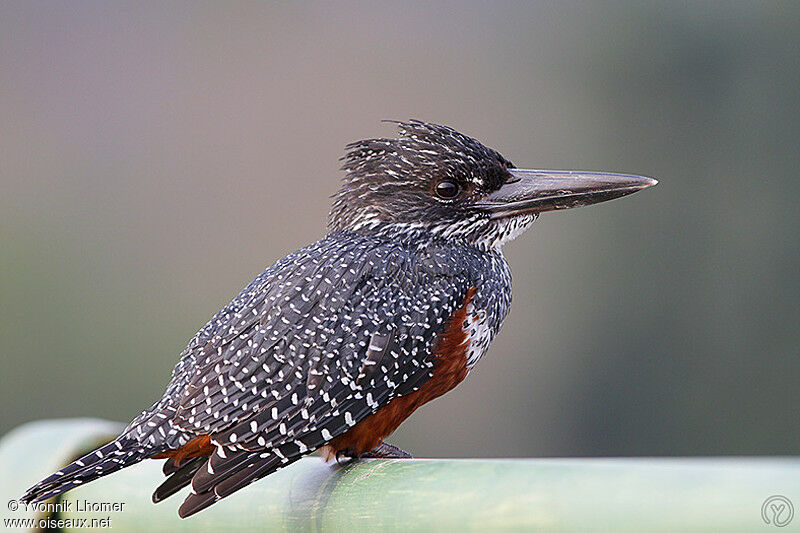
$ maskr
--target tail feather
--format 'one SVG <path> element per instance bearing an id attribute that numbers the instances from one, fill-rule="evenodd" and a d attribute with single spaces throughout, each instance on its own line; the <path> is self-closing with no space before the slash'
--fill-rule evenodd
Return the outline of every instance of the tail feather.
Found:
<path id="1" fill-rule="evenodd" d="M 197 472 L 192 481 L 192 490 L 196 493 L 202 493 L 209 490 L 230 472 L 234 472 L 255 461 L 258 458 L 259 452 L 249 452 L 241 450 L 237 451 L 226 450 L 223 448 L 218 448 L 209 458 L 206 467 Z"/>
<path id="2" fill-rule="evenodd" d="M 172 458 L 167 458 L 163 465 L 162 470 L 164 476 L 168 477 L 177 471 L 181 468 Z"/>
<path id="3" fill-rule="evenodd" d="M 248 468 L 237 472 L 224 480 L 214 487 L 214 491 L 220 498 L 224 498 L 252 483 L 280 469 L 285 467 L 301 458 L 299 455 L 285 460 L 280 460 L 274 456 L 256 463 Z"/>
<path id="4" fill-rule="evenodd" d="M 248 452 L 237 452 L 242 455 L 224 472 L 218 472 L 208 469 L 211 459 L 205 463 L 206 468 L 200 468 L 195 475 L 192 485 L 193 493 L 189 494 L 177 512 L 181 518 L 186 518 L 204 509 L 250 484 L 292 463 L 301 458 L 303 454 L 297 454 L 286 456 L 278 450 L 273 450 L 269 452 L 258 453 Z M 201 478 L 204 490 L 197 492 L 195 480 Z"/>
<path id="5" fill-rule="evenodd" d="M 194 474 L 206 463 L 207 457 L 201 457 L 185 460 L 180 467 L 168 466 L 174 465 L 173 461 L 168 460 L 164 468 L 165 473 L 168 477 L 154 492 L 152 496 L 153 503 L 157 503 L 174 494 L 190 483 Z"/>
<path id="6" fill-rule="evenodd" d="M 139 462 L 153 454 L 141 450 L 140 444 L 135 441 L 118 439 L 84 456 L 44 479 L 32 487 L 22 496 L 21 501 L 28 503 L 42 501 L 58 495 L 76 487 Z"/>

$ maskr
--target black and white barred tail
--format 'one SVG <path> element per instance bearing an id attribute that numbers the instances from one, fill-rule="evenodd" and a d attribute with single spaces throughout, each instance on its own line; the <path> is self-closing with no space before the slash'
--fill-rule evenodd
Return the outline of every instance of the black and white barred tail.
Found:
<path id="1" fill-rule="evenodd" d="M 59 495 L 76 487 L 137 463 L 153 455 L 152 451 L 143 450 L 140 443 L 136 440 L 120 437 L 112 442 L 95 450 L 75 461 L 41 481 L 29 489 L 19 500 L 26 503 L 42 501 Z"/>

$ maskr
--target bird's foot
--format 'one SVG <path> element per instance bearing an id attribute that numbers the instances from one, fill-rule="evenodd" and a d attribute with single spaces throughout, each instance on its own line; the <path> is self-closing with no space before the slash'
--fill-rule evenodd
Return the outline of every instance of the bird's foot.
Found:
<path id="1" fill-rule="evenodd" d="M 354 462 L 358 460 L 358 456 L 352 453 L 352 451 L 346 449 L 342 450 L 336 451 L 334 456 L 336 463 L 340 466 L 348 464 Z"/>
<path id="2" fill-rule="evenodd" d="M 361 454 L 356 454 L 352 449 L 344 449 L 336 451 L 333 456 L 339 466 L 351 463 L 363 458 L 387 458 L 402 459 L 413 458 L 412 455 L 397 447 L 382 441 L 380 444 L 371 450 Z"/>
<path id="3" fill-rule="evenodd" d="M 361 458 L 395 458 L 402 459 L 413 458 L 413 456 L 405 451 L 396 446 L 389 444 L 385 442 L 381 442 L 380 444 L 371 450 L 361 455 Z"/>

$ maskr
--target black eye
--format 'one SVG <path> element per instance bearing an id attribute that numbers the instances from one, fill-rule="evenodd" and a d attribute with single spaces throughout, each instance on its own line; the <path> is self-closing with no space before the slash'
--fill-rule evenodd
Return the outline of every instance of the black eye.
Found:
<path id="1" fill-rule="evenodd" d="M 442 181 L 437 184 L 435 191 L 437 195 L 441 198 L 446 199 L 453 199 L 459 194 L 460 190 L 458 184 L 450 181 Z"/>

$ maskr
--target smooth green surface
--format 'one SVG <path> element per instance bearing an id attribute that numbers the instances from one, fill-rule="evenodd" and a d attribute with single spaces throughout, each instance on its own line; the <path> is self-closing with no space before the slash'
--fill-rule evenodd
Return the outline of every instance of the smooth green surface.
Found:
<path id="1" fill-rule="evenodd" d="M 767 527 L 761 520 L 761 505 L 770 495 L 781 494 L 800 504 L 800 458 L 618 458 L 462 460 L 371 460 L 339 468 L 312 456 L 270 476 L 189 519 L 180 520 L 176 514 L 181 494 L 155 506 L 149 499 L 153 490 L 161 481 L 160 462 L 150 460 L 67 493 L 63 500 L 70 509 L 60 517 L 70 519 L 105 519 L 115 531 L 158 530 L 167 531 L 213 531 L 244 528 L 274 531 L 449 530 L 624 531 L 755 531 Z M 96 428 L 95 440 L 107 435 L 107 427 L 94 421 L 55 421 L 24 426 L 3 439 L 0 449 L 0 473 L 11 476 L 14 486 L 27 486 L 42 475 L 15 466 L 24 463 L 53 466 L 55 454 L 62 458 L 72 454 L 44 445 L 58 440 L 75 443 L 75 452 L 82 452 L 92 427 Z M 85 511 L 86 504 L 122 504 L 122 510 Z"/>

